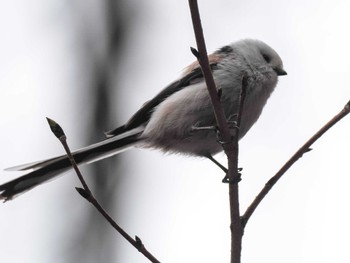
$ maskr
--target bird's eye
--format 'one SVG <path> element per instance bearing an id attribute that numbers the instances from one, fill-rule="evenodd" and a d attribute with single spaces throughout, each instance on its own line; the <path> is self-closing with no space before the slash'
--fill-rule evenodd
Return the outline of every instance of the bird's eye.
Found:
<path id="1" fill-rule="evenodd" d="M 268 55 L 264 54 L 262 54 L 262 55 L 264 59 L 267 63 L 270 63 L 271 59 Z"/>

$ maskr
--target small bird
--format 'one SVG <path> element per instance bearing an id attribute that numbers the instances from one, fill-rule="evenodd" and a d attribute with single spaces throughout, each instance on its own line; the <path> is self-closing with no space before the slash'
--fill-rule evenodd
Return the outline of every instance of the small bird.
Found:
<path id="1" fill-rule="evenodd" d="M 194 62 L 186 68 L 182 76 L 164 89 L 153 98 L 147 102 L 123 125 L 106 133 L 107 139 L 73 152 L 77 164 L 91 163 L 117 154 L 133 146 L 160 149 L 165 152 L 176 153 L 193 156 L 206 157 L 213 160 L 212 156 L 223 150 L 217 139 L 217 133 L 209 129 L 201 129 L 197 127 L 214 127 L 216 122 L 206 84 L 198 62 Z M 274 89 L 278 81 L 278 76 L 286 75 L 281 58 L 271 47 L 260 40 L 244 39 L 223 47 L 208 56 L 210 65 L 217 88 L 220 92 L 220 99 L 228 119 L 238 114 L 238 107 L 241 95 L 242 77 L 245 76 L 247 81 L 244 105 L 241 114 L 241 120 L 239 130 L 239 139 L 243 137 L 258 119 L 267 101 Z M 18 166 L 6 169 L 12 171 L 30 171 L 21 177 L 0 185 L 0 199 L 10 200 L 16 196 L 37 186 L 71 169 L 71 163 L 65 154 L 51 159 Z"/>

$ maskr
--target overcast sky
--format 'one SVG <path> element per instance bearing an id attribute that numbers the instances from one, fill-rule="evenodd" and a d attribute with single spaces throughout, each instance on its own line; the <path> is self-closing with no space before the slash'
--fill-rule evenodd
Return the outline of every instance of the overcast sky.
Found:
<path id="1" fill-rule="evenodd" d="M 281 78 L 259 121 L 240 143 L 240 167 L 244 168 L 240 187 L 242 212 L 246 208 L 263 185 L 304 142 L 344 106 L 350 98 L 349 74 L 350 40 L 348 33 L 350 2 L 343 0 L 248 1 L 221 0 L 217 1 L 199 1 L 207 48 L 212 51 L 231 42 L 244 38 L 257 38 L 271 45 L 283 59 L 288 76 Z M 81 147 L 80 136 L 85 117 L 79 118 L 84 111 L 83 89 L 76 89 L 76 85 L 83 86 L 86 79 L 79 78 L 81 69 L 72 58 L 76 51 L 74 14 L 70 1 L 44 0 L 22 1 L 0 1 L 0 105 L 1 151 L 0 168 L 41 159 L 63 153 L 61 147 L 48 130 L 45 117 L 52 117 L 65 127 L 73 148 Z M 163 262 L 229 262 L 229 224 L 228 187 L 220 182 L 224 175 L 207 160 L 162 154 L 156 151 L 134 149 L 124 154 L 123 165 L 129 168 L 119 189 L 125 198 L 118 203 L 125 206 L 125 214 L 118 220 L 130 234 L 140 236 L 150 250 Z M 247 226 L 243 242 L 243 262 L 349 262 L 350 213 L 348 208 L 350 175 L 349 156 L 350 118 L 346 118 L 321 139 L 285 176 L 262 203 Z M 119 115 L 123 122 L 147 100 L 180 75 L 183 68 L 194 60 L 189 48 L 195 44 L 187 1 L 171 0 L 153 0 L 148 2 L 128 1 L 141 9 L 132 20 L 133 26 L 128 35 L 128 51 L 122 58 L 124 66 L 118 73 L 123 89 Z M 11 202 L 0 205 L 0 255 L 3 262 L 65 262 L 64 256 L 55 251 L 55 243 L 67 228 L 79 226 L 79 218 L 70 218 L 69 210 L 78 210 L 88 206 L 74 191 L 77 181 L 66 176 L 36 189 Z M 149 262 L 123 239 L 116 237 L 120 252 L 115 262 Z M 101 14 L 95 1 L 75 1 L 74 5 L 84 7 L 85 15 L 93 21 Z M 3 172 L 0 183 L 13 178 L 14 174 Z M 225 164 L 225 156 L 217 155 L 220 161 Z"/>

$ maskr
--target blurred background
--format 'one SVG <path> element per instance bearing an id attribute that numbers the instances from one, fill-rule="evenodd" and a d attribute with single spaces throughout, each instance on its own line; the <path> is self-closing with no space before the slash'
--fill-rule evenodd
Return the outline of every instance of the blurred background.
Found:
<path id="1" fill-rule="evenodd" d="M 105 138 L 103 132 L 122 124 L 147 100 L 180 75 L 183 68 L 194 60 L 188 48 L 196 45 L 187 1 L 83 0 L 13 0 L 0 2 L 0 88 L 1 168 L 52 157 L 63 153 L 62 147 L 49 130 L 45 117 L 53 118 L 63 126 L 72 150 Z M 282 78 L 258 122 L 240 143 L 240 167 L 244 168 L 240 188 L 242 213 L 264 184 L 297 149 L 350 99 L 349 75 L 350 43 L 348 32 L 350 3 L 344 0 L 248 1 L 220 0 L 216 1 L 199 1 L 207 48 L 211 52 L 224 45 L 243 38 L 261 39 L 273 47 L 283 59 L 288 76 Z M 224 174 L 208 160 L 170 155 L 151 150 L 133 149 L 120 155 L 83 168 L 86 178 L 102 204 L 129 234 L 141 237 L 147 248 L 162 262 L 229 262 L 230 245 L 228 187 L 220 182 Z M 348 117 L 330 131 L 285 176 L 271 192 L 254 214 L 245 231 L 242 255 L 243 262 L 349 262 L 348 246 L 350 237 L 349 184 L 350 117 Z M 77 194 L 74 188 L 80 184 L 72 172 L 0 206 L 0 255 L 2 262 L 76 262 L 148 262 L 101 218 L 93 208 Z M 5 182 L 20 174 L 13 172 L 1 172 L 0 182 Z M 225 164 L 225 155 L 219 154 L 217 158 Z"/>

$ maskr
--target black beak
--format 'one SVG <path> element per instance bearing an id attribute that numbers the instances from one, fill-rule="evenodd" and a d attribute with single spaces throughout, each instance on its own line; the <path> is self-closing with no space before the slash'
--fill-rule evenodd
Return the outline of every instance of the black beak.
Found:
<path id="1" fill-rule="evenodd" d="M 274 70 L 277 74 L 278 76 L 282 76 L 287 75 L 287 73 L 284 69 L 280 68 L 275 68 Z"/>

